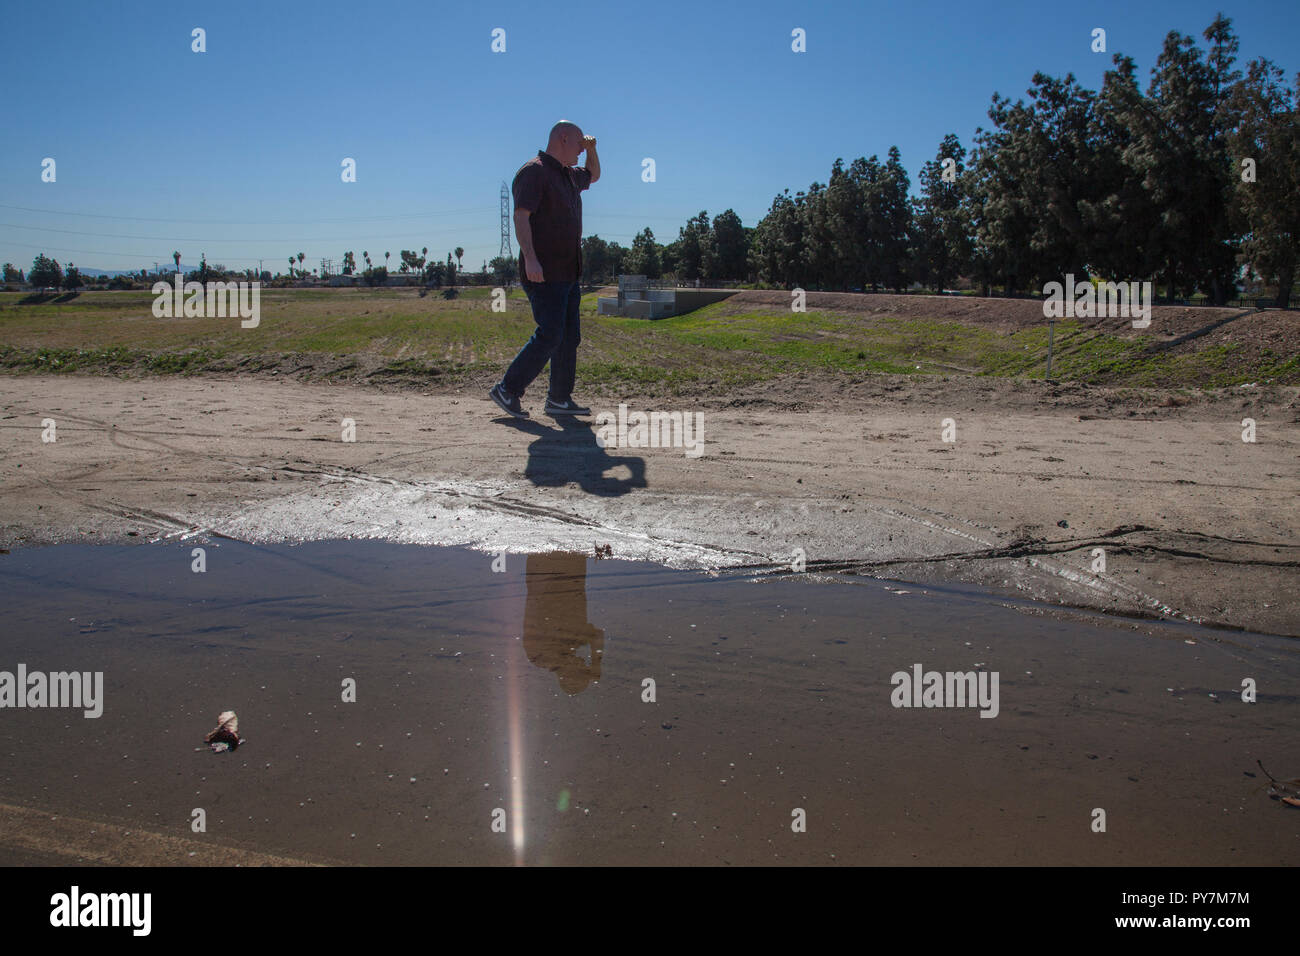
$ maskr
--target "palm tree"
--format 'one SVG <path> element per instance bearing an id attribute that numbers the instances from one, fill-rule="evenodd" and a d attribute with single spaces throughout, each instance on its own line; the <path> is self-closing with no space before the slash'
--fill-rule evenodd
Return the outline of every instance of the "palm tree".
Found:
<path id="1" fill-rule="evenodd" d="M 289 268 L 289 274 L 292 279 L 294 272 L 293 265 L 295 260 L 292 255 L 288 258 Z"/>
<path id="2" fill-rule="evenodd" d="M 297 259 L 299 263 L 300 267 L 301 272 L 301 267 L 305 258 L 305 254 L 302 252 L 297 253 Z"/>
<path id="3" fill-rule="evenodd" d="M 174 251 L 173 256 L 176 266 L 176 271 L 179 272 L 179 266 L 181 255 L 180 251 Z"/>
<path id="4" fill-rule="evenodd" d="M 385 252 L 385 268 L 387 268 L 388 261 L 391 254 L 390 252 Z"/>
<path id="5" fill-rule="evenodd" d="M 463 268 L 463 264 L 461 262 L 464 253 L 464 249 L 461 247 L 457 247 L 455 250 L 455 254 L 458 261 L 458 273 Z"/>

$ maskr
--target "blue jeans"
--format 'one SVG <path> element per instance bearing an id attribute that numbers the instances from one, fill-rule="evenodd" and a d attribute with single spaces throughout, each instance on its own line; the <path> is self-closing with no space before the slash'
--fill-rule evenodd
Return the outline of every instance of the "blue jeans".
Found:
<path id="1" fill-rule="evenodd" d="M 502 386 L 511 394 L 522 397 L 526 389 L 550 361 L 549 399 L 559 402 L 570 400 L 576 377 L 576 354 L 580 339 L 579 309 L 581 294 L 578 280 L 545 281 L 540 283 L 524 280 L 522 284 L 531 304 L 537 329 L 512 362 L 502 379 Z"/>

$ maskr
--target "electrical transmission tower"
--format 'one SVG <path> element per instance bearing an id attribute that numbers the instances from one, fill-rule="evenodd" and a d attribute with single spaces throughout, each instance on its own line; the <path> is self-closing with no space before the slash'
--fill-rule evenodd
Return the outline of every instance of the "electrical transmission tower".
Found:
<path id="1" fill-rule="evenodd" d="M 512 259 L 513 255 L 511 247 L 510 228 L 511 211 L 510 194 L 507 184 L 503 181 L 501 185 L 500 198 L 501 244 L 499 256 L 507 260 Z"/>

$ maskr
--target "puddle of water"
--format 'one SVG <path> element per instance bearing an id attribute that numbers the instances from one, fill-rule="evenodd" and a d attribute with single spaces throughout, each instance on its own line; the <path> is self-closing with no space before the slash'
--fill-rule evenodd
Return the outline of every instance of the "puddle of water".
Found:
<path id="1" fill-rule="evenodd" d="M 206 572 L 192 572 L 192 546 L 61 546 L 0 555 L 4 618 L 0 670 L 103 672 L 103 717 L 88 720 L 77 709 L 0 708 L 0 803 L 298 858 L 368 863 L 935 864 L 1285 864 L 1300 861 L 1300 814 L 1266 797 L 1257 758 L 1278 777 L 1299 776 L 1300 646 L 1289 640 L 1019 609 L 977 592 L 887 586 L 877 581 L 753 580 L 561 553 L 497 557 L 474 551 L 362 541 L 326 541 L 297 546 L 205 545 Z M 994 707 L 895 707 L 895 675 L 915 669 L 998 676 Z M 236 710 L 246 744 L 222 756 L 197 747 L 222 710 Z M 0 843 L 0 862 L 28 862 L 25 849 Z M 1258 703 L 1240 700 L 1245 678 L 1257 682 Z M 206 812 L 206 834 L 191 830 L 194 808 Z M 1093 832 L 1096 808 L 1106 811 L 1106 833 Z"/>

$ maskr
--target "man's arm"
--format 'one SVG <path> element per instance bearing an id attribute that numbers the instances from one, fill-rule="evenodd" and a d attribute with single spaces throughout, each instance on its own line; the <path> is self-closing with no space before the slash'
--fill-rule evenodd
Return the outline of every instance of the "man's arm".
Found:
<path id="1" fill-rule="evenodd" d="M 541 281 L 541 270 L 536 255 L 530 221 L 531 214 L 541 207 L 543 196 L 543 170 L 537 162 L 524 165 L 516 176 L 512 189 L 514 198 L 514 219 L 516 231 L 524 261 L 525 275 L 519 278 L 534 281 Z M 531 276 L 526 273 L 531 270 L 537 274 Z"/>
<path id="2" fill-rule="evenodd" d="M 521 251 L 526 260 L 535 256 L 531 231 L 530 217 L 531 213 L 524 209 L 516 209 L 514 213 L 514 219 L 516 234 Z"/>
<path id="3" fill-rule="evenodd" d="M 531 230 L 530 218 L 531 214 L 527 209 L 519 208 L 514 212 L 515 231 L 524 260 L 525 275 L 519 278 L 539 282 L 544 280 L 544 275 L 540 262 L 536 257 Z"/>
<path id="4" fill-rule="evenodd" d="M 596 149 L 596 141 L 594 137 L 587 136 L 584 140 L 587 159 L 585 167 L 591 174 L 591 178 L 590 182 L 594 184 L 600 177 L 600 164 Z"/>

